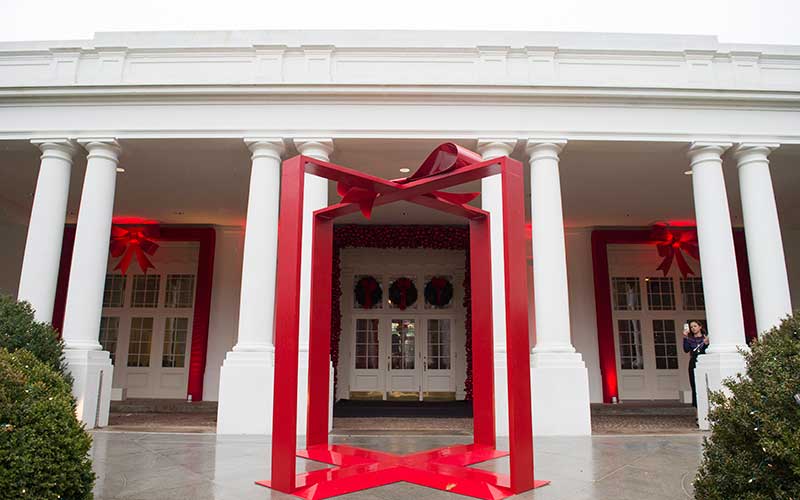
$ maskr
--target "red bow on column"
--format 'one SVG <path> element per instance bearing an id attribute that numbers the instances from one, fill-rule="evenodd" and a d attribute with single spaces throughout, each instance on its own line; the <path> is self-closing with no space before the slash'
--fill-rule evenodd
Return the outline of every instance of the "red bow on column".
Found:
<path id="1" fill-rule="evenodd" d="M 394 183 L 403 184 L 424 178 L 441 174 L 469 165 L 483 161 L 482 157 L 476 153 L 453 143 L 444 143 L 439 146 L 431 153 L 411 176 L 399 179 L 393 179 Z M 339 182 L 337 186 L 337 192 L 342 198 L 342 203 L 358 203 L 362 213 L 366 218 L 370 218 L 373 205 L 378 193 L 370 189 L 352 186 Z M 460 205 L 466 204 L 476 198 L 480 193 L 450 193 L 442 191 L 434 191 L 429 195 L 444 201 Z"/>
<path id="2" fill-rule="evenodd" d="M 685 252 L 696 260 L 699 260 L 699 251 L 697 239 L 696 230 L 692 229 L 679 229 L 671 228 L 666 225 L 659 224 L 654 226 L 651 233 L 651 237 L 655 242 L 659 256 L 663 259 L 657 269 L 662 271 L 664 276 L 667 275 L 671 267 L 673 260 L 677 262 L 679 270 L 684 278 L 691 274 L 695 274 L 684 257 L 683 252 Z"/>
<path id="3" fill-rule="evenodd" d="M 159 232 L 158 227 L 154 225 L 138 226 L 123 226 L 113 225 L 111 232 L 111 239 L 110 252 L 113 257 L 122 257 L 114 269 L 120 269 L 124 275 L 135 256 L 141 270 L 146 273 L 149 268 L 155 269 L 155 267 L 146 255 L 152 256 L 160 246 L 152 240 L 158 237 Z"/>

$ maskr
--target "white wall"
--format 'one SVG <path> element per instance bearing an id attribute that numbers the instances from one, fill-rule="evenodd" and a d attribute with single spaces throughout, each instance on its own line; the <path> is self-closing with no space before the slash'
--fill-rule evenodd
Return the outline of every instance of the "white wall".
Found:
<path id="1" fill-rule="evenodd" d="M 602 382 L 599 361 L 599 355 L 594 294 L 594 286 L 591 244 L 591 229 L 567 229 L 565 233 L 570 310 L 570 317 L 573 347 L 582 355 L 588 371 L 589 379 L 590 402 L 602 402 Z"/>
<path id="2" fill-rule="evenodd" d="M 231 350 L 236 341 L 237 336 L 244 237 L 244 230 L 240 227 L 216 227 L 216 247 L 213 276 L 213 284 L 209 325 L 208 348 L 203 390 L 203 400 L 218 401 L 220 369 L 227 352 Z"/>
<path id="3" fill-rule="evenodd" d="M 8 223 L 0 223 L 0 258 L 0 294 L 8 294 L 16 298 L 18 290 L 21 269 L 27 233 L 27 225 Z"/>

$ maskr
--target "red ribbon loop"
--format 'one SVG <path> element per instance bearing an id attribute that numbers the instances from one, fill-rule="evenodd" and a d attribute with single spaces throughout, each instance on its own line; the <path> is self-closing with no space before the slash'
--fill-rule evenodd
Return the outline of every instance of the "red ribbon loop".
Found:
<path id="1" fill-rule="evenodd" d="M 158 227 L 154 225 L 142 226 L 125 226 L 113 225 L 111 231 L 110 253 L 114 257 L 122 257 L 114 269 L 120 269 L 122 274 L 126 274 L 131 262 L 135 258 L 140 268 L 145 274 L 149 268 L 156 269 L 146 255 L 154 255 L 159 246 L 153 239 L 158 237 Z"/>
<path id="2" fill-rule="evenodd" d="M 447 279 L 440 277 L 435 277 L 431 279 L 431 285 L 436 292 L 437 304 L 442 304 L 442 298 L 441 296 L 446 285 L 447 285 L 448 281 Z"/>
<path id="3" fill-rule="evenodd" d="M 373 279 L 367 278 L 363 278 L 359 281 L 359 285 L 364 288 L 365 294 L 364 303 L 364 307 L 368 309 L 373 306 L 372 297 L 373 293 L 377 288 L 377 283 Z"/>

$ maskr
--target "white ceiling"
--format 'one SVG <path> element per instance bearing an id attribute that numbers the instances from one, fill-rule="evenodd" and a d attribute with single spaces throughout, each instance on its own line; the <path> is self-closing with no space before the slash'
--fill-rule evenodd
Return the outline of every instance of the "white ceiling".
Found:
<path id="1" fill-rule="evenodd" d="M 127 170 L 118 177 L 114 214 L 120 216 L 135 216 L 156 219 L 163 223 L 243 225 L 246 214 L 250 162 L 249 153 L 243 142 L 228 139 L 176 140 L 132 140 L 124 142 L 121 165 Z M 568 227 L 620 226 L 644 226 L 660 220 L 693 219 L 691 177 L 683 174 L 688 168 L 685 143 L 603 142 L 570 142 L 563 153 L 560 166 L 565 219 Z M 448 140 L 374 140 L 336 139 L 333 162 L 386 178 L 402 177 L 401 167 L 415 169 L 434 147 Z M 25 142 L 1 142 L 0 147 L 0 221 L 26 223 L 29 216 L 39 163 L 37 148 Z M 784 226 L 800 226 L 800 202 L 794 194 L 800 187 L 800 146 L 786 146 L 771 154 L 771 168 L 781 220 Z M 357 213 L 338 220 L 343 223 L 437 224 L 462 223 L 460 219 L 407 203 L 377 207 L 370 222 Z M 742 224 L 735 165 L 726 156 L 725 173 L 734 226 Z M 70 222 L 76 218 L 86 159 L 79 155 L 72 176 L 68 209 Z M 520 143 L 512 156 L 524 162 L 524 147 Z M 480 182 L 460 187 L 459 191 L 480 191 Z M 337 200 L 335 186 L 330 184 L 330 202 Z M 472 140 L 461 145 L 474 149 Z M 526 197 L 530 193 L 526 174 Z M 297 152 L 291 148 L 288 156 Z"/>

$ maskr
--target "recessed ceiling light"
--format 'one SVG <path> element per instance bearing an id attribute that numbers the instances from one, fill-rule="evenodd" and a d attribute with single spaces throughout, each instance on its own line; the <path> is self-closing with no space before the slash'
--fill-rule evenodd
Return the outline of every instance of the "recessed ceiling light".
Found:
<path id="1" fill-rule="evenodd" d="M 408 168 L 401 168 L 398 170 L 402 173 L 406 173 L 410 172 L 410 169 Z"/>
<path id="2" fill-rule="evenodd" d="M 688 171 L 684 171 L 684 175 L 692 175 L 693 173 L 693 171 L 691 170 L 686 170 Z"/>
<path id="3" fill-rule="evenodd" d="M 173 212 L 173 214 L 178 215 L 184 215 L 184 211 L 180 210 L 177 210 Z"/>
<path id="4" fill-rule="evenodd" d="M 117 167 L 116 170 L 117 173 L 124 173 L 125 171 L 126 170 L 122 167 Z"/>

